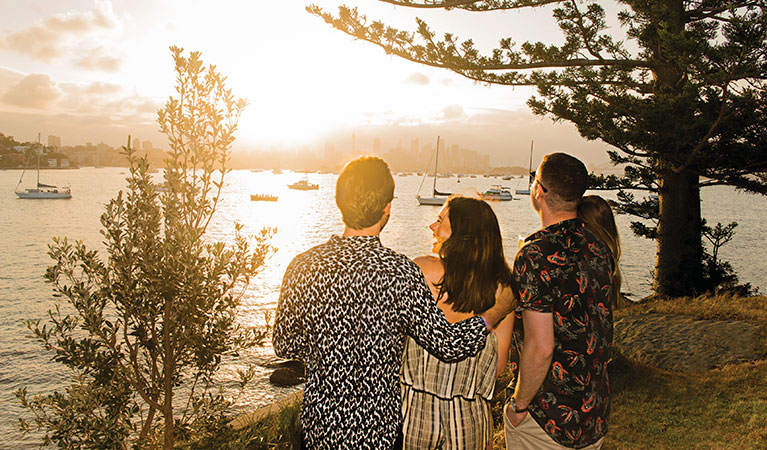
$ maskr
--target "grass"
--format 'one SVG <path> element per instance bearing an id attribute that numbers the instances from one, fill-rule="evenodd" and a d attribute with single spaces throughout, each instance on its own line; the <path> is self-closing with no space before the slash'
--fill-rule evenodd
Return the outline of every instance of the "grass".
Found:
<path id="1" fill-rule="evenodd" d="M 612 400 L 613 408 L 610 419 L 610 427 L 603 449 L 767 449 L 767 379 L 767 361 L 733 365 L 699 374 L 689 374 L 659 370 L 648 366 L 639 365 L 625 359 L 617 359 L 611 364 Z"/>
<path id="2" fill-rule="evenodd" d="M 701 373 L 684 373 L 660 370 L 619 357 L 610 366 L 613 408 L 611 413 L 609 430 L 603 449 L 767 449 L 767 360 L 733 365 Z M 767 297 L 734 298 L 723 296 L 702 296 L 695 298 L 648 301 L 617 311 L 616 318 L 637 314 L 658 313 L 682 314 L 702 319 L 745 320 L 759 323 L 762 328 L 759 345 L 763 353 L 767 352 Z"/>
<path id="3" fill-rule="evenodd" d="M 604 450 L 643 449 L 767 449 L 767 360 L 727 366 L 702 373 L 685 373 L 661 370 L 619 356 L 611 362 L 612 409 L 608 433 L 603 446 Z M 656 312 L 690 315 L 701 319 L 746 320 L 757 322 L 767 331 L 767 297 L 733 298 L 721 296 L 649 301 L 616 311 L 616 317 Z M 219 435 L 216 443 L 211 443 L 206 448 L 237 449 L 294 449 L 300 404 L 288 405 L 279 413 L 237 432 L 229 430 Z M 508 382 L 508 375 L 499 380 L 493 405 L 495 426 L 494 449 L 505 449 L 501 411 L 504 400 L 502 389 Z M 763 332 L 759 345 L 767 354 L 767 332 Z"/>

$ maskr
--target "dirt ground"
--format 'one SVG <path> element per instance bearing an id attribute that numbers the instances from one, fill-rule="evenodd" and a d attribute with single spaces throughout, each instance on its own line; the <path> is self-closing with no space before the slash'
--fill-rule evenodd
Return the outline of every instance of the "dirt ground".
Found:
<path id="1" fill-rule="evenodd" d="M 761 329 L 757 323 L 734 320 L 707 320 L 677 314 L 649 313 L 638 315 L 632 315 L 616 320 L 615 325 L 614 346 L 616 350 L 633 360 L 663 369 L 690 372 L 701 372 L 728 364 L 764 359 L 767 349 L 761 344 L 765 341 L 760 337 Z"/>

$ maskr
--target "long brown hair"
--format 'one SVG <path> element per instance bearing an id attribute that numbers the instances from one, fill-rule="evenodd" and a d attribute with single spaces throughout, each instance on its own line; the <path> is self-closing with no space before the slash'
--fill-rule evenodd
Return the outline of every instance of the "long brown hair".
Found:
<path id="1" fill-rule="evenodd" d="M 620 292 L 622 276 L 619 267 L 619 263 L 621 256 L 621 250 L 620 239 L 612 210 L 608 202 L 599 196 L 595 195 L 589 195 L 582 197 L 578 205 L 577 215 L 584 223 L 587 229 L 604 242 L 606 243 L 612 254 L 614 267 L 614 281 L 612 291 L 612 302 L 614 306 L 618 306 L 620 298 Z"/>
<path id="2" fill-rule="evenodd" d="M 449 199 L 447 205 L 451 231 L 450 237 L 442 244 L 439 255 L 444 267 L 444 276 L 438 285 L 440 298 L 447 293 L 446 303 L 451 304 L 455 312 L 480 314 L 495 305 L 495 293 L 499 284 L 512 286 L 512 273 L 504 257 L 501 234 L 497 218 L 490 206 L 484 201 L 468 197 L 454 196 Z"/>

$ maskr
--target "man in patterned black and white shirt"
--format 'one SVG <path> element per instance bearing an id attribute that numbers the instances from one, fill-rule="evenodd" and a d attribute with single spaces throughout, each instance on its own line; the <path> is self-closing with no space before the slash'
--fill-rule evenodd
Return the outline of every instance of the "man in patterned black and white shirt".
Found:
<path id="1" fill-rule="evenodd" d="M 273 336 L 274 349 L 278 356 L 303 360 L 306 365 L 307 378 L 301 414 L 306 449 L 390 449 L 402 446 L 399 370 L 406 335 L 410 335 L 432 354 L 446 361 L 456 361 L 476 354 L 484 345 L 486 335 L 510 311 L 513 300 L 510 289 L 499 290 L 495 307 L 483 314 L 451 325 L 437 306 L 418 266 L 405 256 L 383 246 L 378 237 L 389 218 L 394 189 L 394 182 L 387 164 L 378 157 L 361 157 L 348 163 L 338 178 L 336 189 L 336 202 L 343 216 L 345 227 L 344 233 L 297 256 L 287 268 L 282 285 Z"/>

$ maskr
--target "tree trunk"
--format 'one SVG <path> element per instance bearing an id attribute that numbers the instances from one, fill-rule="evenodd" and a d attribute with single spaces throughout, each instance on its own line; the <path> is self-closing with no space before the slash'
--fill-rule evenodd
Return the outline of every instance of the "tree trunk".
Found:
<path id="1" fill-rule="evenodd" d="M 661 176 L 659 193 L 660 223 L 658 230 L 656 261 L 653 284 L 653 291 L 657 294 L 670 297 L 689 296 L 696 294 L 703 277 L 702 253 L 702 236 L 699 176 L 690 172 L 676 173 L 668 170 Z"/>
<path id="2" fill-rule="evenodd" d="M 171 306 L 172 297 L 168 296 L 165 300 L 164 311 L 163 336 L 163 351 L 164 355 L 163 366 L 164 402 L 164 450 L 172 450 L 174 445 L 174 433 L 173 396 L 173 380 L 175 360 L 172 342 L 171 329 L 172 325 L 171 316 L 172 311 Z"/>

